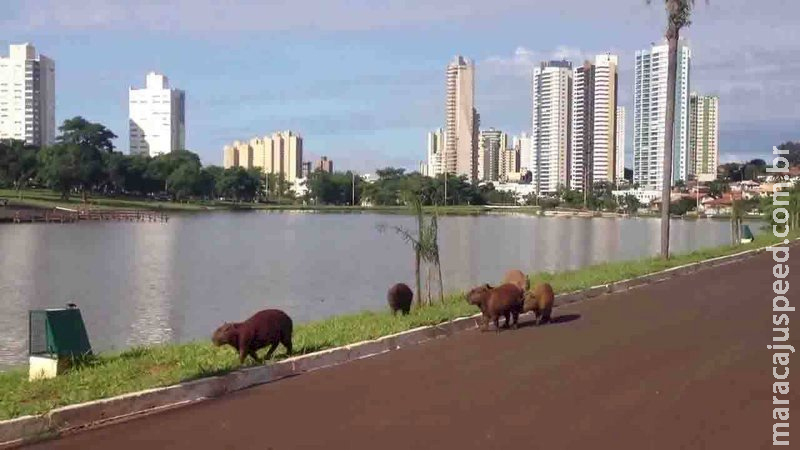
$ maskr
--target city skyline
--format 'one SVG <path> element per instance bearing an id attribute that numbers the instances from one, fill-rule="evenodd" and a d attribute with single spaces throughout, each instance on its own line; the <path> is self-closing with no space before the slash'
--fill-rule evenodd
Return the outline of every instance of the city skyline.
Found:
<path id="1" fill-rule="evenodd" d="M 536 6 L 536 27 L 516 28 L 513 24 L 534 18 L 514 2 L 500 2 L 492 12 L 493 20 L 474 24 L 476 13 L 454 14 L 450 11 L 421 21 L 417 15 L 397 13 L 414 9 L 393 5 L 391 15 L 364 8 L 342 21 L 295 17 L 278 31 L 270 25 L 232 19 L 258 16 L 232 7 L 222 13 L 229 20 L 211 21 L 197 17 L 211 8 L 203 2 L 183 11 L 182 20 L 174 25 L 175 36 L 167 40 L 153 24 L 141 24 L 124 4 L 109 8 L 99 5 L 97 15 L 80 14 L 87 6 L 66 1 L 37 9 L 23 3 L 0 16 L 6 32 L 0 44 L 31 42 L 42 53 L 57 61 L 57 124 L 76 114 L 104 124 L 121 137 L 115 142 L 120 151 L 128 151 L 125 86 L 141 84 L 141 74 L 153 70 L 170 74 L 176 85 L 192 94 L 192 108 L 187 113 L 188 130 L 186 147 L 199 153 L 206 163 L 220 164 L 219 147 L 239 136 L 255 135 L 262 129 L 297 129 L 313 143 L 308 150 L 318 155 L 324 153 L 337 160 L 339 167 L 368 171 L 385 164 L 414 168 L 425 147 L 425 132 L 441 123 L 443 86 L 441 64 L 459 52 L 476 61 L 476 101 L 486 127 L 494 127 L 515 135 L 529 129 L 528 98 L 530 67 L 543 60 L 565 56 L 577 63 L 586 56 L 609 50 L 620 56 L 620 106 L 628 107 L 627 158 L 631 167 L 633 53 L 663 36 L 663 8 L 637 1 L 611 2 L 602 6 L 571 1 Z M 790 85 L 796 64 L 797 31 L 788 24 L 795 4 L 765 5 L 762 13 L 771 18 L 769 28 L 748 16 L 742 1 L 698 5 L 688 36 L 697 63 L 693 68 L 692 90 L 723 98 L 726 110 L 720 118 L 720 162 L 761 157 L 777 142 L 798 138 L 798 93 Z M 745 22 L 758 38 L 745 40 L 735 31 Z M 248 38 L 253 31 L 265 31 L 272 38 L 254 43 Z M 213 32 L 214 39 L 199 35 L 198 30 L 214 31 L 215 27 L 228 27 L 224 36 Z M 304 61 L 332 68 L 315 75 Z M 613 27 L 601 27 L 595 17 L 613 18 Z M 472 33 L 467 27 L 492 27 L 493 33 Z M 312 23 L 326 31 L 297 34 Z M 251 58 L 251 54 L 268 55 L 269 64 Z M 440 7 L 433 2 L 419 6 L 428 9 Z M 265 80 L 255 87 L 255 75 Z M 102 25 L 91 17 L 103 17 Z M 245 40 L 255 45 L 239 46 Z"/>

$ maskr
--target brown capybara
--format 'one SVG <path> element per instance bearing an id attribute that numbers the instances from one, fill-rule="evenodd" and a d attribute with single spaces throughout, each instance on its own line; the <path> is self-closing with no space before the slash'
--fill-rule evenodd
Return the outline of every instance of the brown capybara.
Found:
<path id="1" fill-rule="evenodd" d="M 532 311 L 535 313 L 537 324 L 542 324 L 550 321 L 552 308 L 554 303 L 554 292 L 551 285 L 547 283 L 537 283 L 532 290 L 525 293 L 523 311 L 525 312 Z"/>
<path id="2" fill-rule="evenodd" d="M 494 288 L 487 284 L 474 288 L 468 293 L 467 300 L 470 304 L 479 306 L 483 315 L 483 322 L 482 331 L 487 331 L 490 320 L 494 323 L 497 332 L 500 330 L 499 321 L 499 317 L 505 317 L 505 327 L 517 327 L 518 318 L 523 308 L 523 291 L 515 285 L 510 283 L 506 283 Z M 513 317 L 513 324 L 511 320 Z"/>
<path id="3" fill-rule="evenodd" d="M 503 283 L 510 283 L 515 285 L 524 291 L 528 291 L 530 288 L 530 283 L 528 278 L 522 271 L 515 269 L 509 271 L 504 275 Z"/>
<path id="4" fill-rule="evenodd" d="M 390 288 L 387 293 L 387 300 L 393 315 L 396 315 L 397 311 L 401 311 L 403 315 L 409 314 L 413 298 L 413 292 L 410 287 L 403 283 L 397 283 Z"/>
<path id="5" fill-rule="evenodd" d="M 291 318 L 281 310 L 267 309 L 256 313 L 244 322 L 232 323 L 225 323 L 214 332 L 212 340 L 215 345 L 219 346 L 227 344 L 238 350 L 241 365 L 249 354 L 257 362 L 261 362 L 256 353 L 260 349 L 271 345 L 264 359 L 269 359 L 279 343 L 285 347 L 288 355 L 292 353 L 292 336 L 293 324 Z"/>

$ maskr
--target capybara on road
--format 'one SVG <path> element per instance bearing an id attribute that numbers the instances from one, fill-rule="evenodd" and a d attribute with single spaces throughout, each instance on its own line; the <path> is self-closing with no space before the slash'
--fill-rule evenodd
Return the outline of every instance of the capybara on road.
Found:
<path id="1" fill-rule="evenodd" d="M 547 283 L 537 283 L 531 291 L 525 292 L 523 312 L 534 311 L 537 320 L 537 324 L 542 324 L 550 321 L 552 308 L 554 303 L 554 292 L 551 285 Z"/>
<path id="2" fill-rule="evenodd" d="M 509 271 L 504 275 L 503 283 L 510 283 L 515 285 L 525 292 L 530 289 L 530 283 L 528 278 L 522 271 L 515 269 Z"/>
<path id="3" fill-rule="evenodd" d="M 244 322 L 232 323 L 225 323 L 214 332 L 212 340 L 215 345 L 219 346 L 227 344 L 238 350 L 241 365 L 249 354 L 257 362 L 261 362 L 256 353 L 260 349 L 271 345 L 264 359 L 269 359 L 279 343 L 285 347 L 288 355 L 292 353 L 292 336 L 293 324 L 291 318 L 281 310 L 267 309 L 256 313 Z"/>
<path id="4" fill-rule="evenodd" d="M 397 283 L 390 288 L 387 293 L 387 300 L 393 315 L 396 315 L 397 311 L 401 311 L 403 315 L 407 315 L 410 310 L 413 298 L 413 292 L 410 287 L 403 283 Z"/>
<path id="5" fill-rule="evenodd" d="M 499 317 L 505 317 L 505 327 L 517 327 L 518 318 L 523 308 L 523 291 L 515 285 L 510 283 L 507 283 L 494 288 L 487 284 L 474 288 L 468 293 L 467 300 L 470 304 L 479 306 L 483 315 L 483 322 L 482 331 L 486 331 L 490 321 L 494 322 L 495 328 L 499 333 Z M 513 317 L 513 323 L 510 321 Z"/>

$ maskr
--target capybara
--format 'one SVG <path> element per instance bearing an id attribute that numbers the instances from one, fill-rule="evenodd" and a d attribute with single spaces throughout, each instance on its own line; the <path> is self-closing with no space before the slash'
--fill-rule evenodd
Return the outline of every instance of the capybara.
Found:
<path id="1" fill-rule="evenodd" d="M 510 283 L 515 285 L 524 291 L 528 291 L 530 288 L 530 283 L 528 278 L 522 271 L 515 269 L 509 271 L 504 275 L 503 283 Z"/>
<path id="2" fill-rule="evenodd" d="M 547 283 L 537 283 L 532 289 L 524 294 L 524 303 L 523 312 L 533 311 L 535 313 L 537 324 L 542 324 L 550 321 L 552 308 L 554 303 L 554 292 L 551 285 Z"/>
<path id="3" fill-rule="evenodd" d="M 483 315 L 483 322 L 482 331 L 486 331 L 490 321 L 494 322 L 495 327 L 498 333 L 500 329 L 499 322 L 499 317 L 505 317 L 505 327 L 517 327 L 518 318 L 523 308 L 523 291 L 515 285 L 510 283 L 506 283 L 494 288 L 487 284 L 479 286 L 473 289 L 468 293 L 467 300 L 470 304 L 479 306 Z"/>
<path id="4" fill-rule="evenodd" d="M 407 315 L 410 310 L 413 298 L 413 292 L 410 287 L 403 283 L 397 283 L 390 288 L 387 293 L 387 300 L 393 315 L 396 315 L 397 311 L 401 311 L 403 315 Z"/>
<path id="5" fill-rule="evenodd" d="M 288 355 L 292 353 L 292 336 L 293 324 L 291 318 L 281 310 L 267 309 L 256 313 L 244 322 L 232 323 L 225 323 L 216 330 L 211 338 L 216 347 L 227 344 L 238 350 L 241 365 L 249 354 L 257 362 L 261 362 L 256 353 L 260 349 L 271 345 L 264 359 L 269 359 L 279 343 L 285 347 Z"/>

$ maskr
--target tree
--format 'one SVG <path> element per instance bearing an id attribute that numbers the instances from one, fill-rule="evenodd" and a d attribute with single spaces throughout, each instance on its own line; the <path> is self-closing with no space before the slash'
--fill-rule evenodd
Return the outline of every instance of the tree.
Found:
<path id="1" fill-rule="evenodd" d="M 715 199 L 718 199 L 723 197 L 725 193 L 729 191 L 729 187 L 728 183 L 718 180 L 711 181 L 708 186 L 709 190 L 708 195 Z"/>
<path id="2" fill-rule="evenodd" d="M 69 199 L 70 192 L 79 182 L 80 178 L 78 161 L 75 156 L 80 150 L 78 147 L 69 145 L 57 144 L 42 149 L 38 155 L 39 169 L 38 176 L 41 181 L 52 189 L 61 193 L 62 199 Z"/>
<path id="3" fill-rule="evenodd" d="M 791 166 L 800 165 L 800 142 L 795 142 L 789 141 L 784 143 L 777 146 L 780 150 L 789 150 L 789 154 L 785 155 L 787 159 Z"/>
<path id="4" fill-rule="evenodd" d="M 669 50 L 668 57 L 667 98 L 667 105 L 665 121 L 665 133 L 662 186 L 662 205 L 669 205 L 671 196 L 673 147 L 675 112 L 675 100 L 677 73 L 678 43 L 681 29 L 690 25 L 690 16 L 695 0 L 664 0 L 668 16 L 666 35 Z M 665 259 L 669 259 L 669 247 L 670 223 L 669 208 L 662 208 L 661 215 L 661 256 Z M 646 0 L 648 4 L 654 0 Z"/>
<path id="5" fill-rule="evenodd" d="M 627 194 L 623 196 L 619 196 L 618 201 L 619 207 L 626 213 L 631 215 L 636 214 L 641 207 L 641 203 L 635 195 Z"/>
<path id="6" fill-rule="evenodd" d="M 241 167 L 231 167 L 222 172 L 216 184 L 218 192 L 227 198 L 237 201 L 252 201 L 256 195 L 260 182 L 260 177 L 255 177 L 253 173 Z"/>
<path id="7" fill-rule="evenodd" d="M 22 198 L 22 189 L 35 174 L 37 167 L 37 156 L 38 148 L 27 145 L 24 141 L 14 140 L 7 141 L 0 141 L 0 183 L 6 182 L 12 185 L 16 191 L 19 198 Z"/>
<path id="8" fill-rule="evenodd" d="M 440 299 L 444 302 L 442 274 L 439 255 L 438 240 L 438 215 L 435 213 L 427 224 L 424 218 L 423 206 L 418 196 L 406 191 L 404 199 L 416 219 L 417 230 L 416 234 L 404 227 L 396 226 L 391 228 L 413 247 L 415 255 L 415 272 L 417 304 L 422 305 L 421 263 L 424 262 L 435 265 L 438 270 L 438 279 Z M 387 225 L 379 224 L 377 229 L 381 232 L 385 231 Z M 428 295 L 428 304 L 432 304 L 432 298 Z M 429 287 L 431 282 L 429 273 L 428 280 Z"/>
<path id="9" fill-rule="evenodd" d="M 60 134 L 57 139 L 58 143 L 75 145 L 107 152 L 112 152 L 114 148 L 112 140 L 118 137 L 103 125 L 98 123 L 91 123 L 79 115 L 70 119 L 65 120 L 59 128 Z"/>

